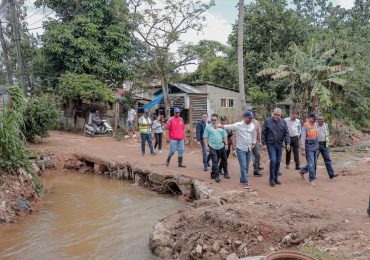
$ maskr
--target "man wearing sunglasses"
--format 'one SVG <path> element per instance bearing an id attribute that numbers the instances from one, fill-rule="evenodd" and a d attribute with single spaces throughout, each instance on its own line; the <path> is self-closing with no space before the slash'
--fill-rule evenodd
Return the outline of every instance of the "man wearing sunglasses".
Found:
<path id="1" fill-rule="evenodd" d="M 226 151 L 228 148 L 227 132 L 223 129 L 218 128 L 218 114 L 212 114 L 211 119 L 211 124 L 206 127 L 203 135 L 204 141 L 208 151 L 209 151 L 210 157 L 212 161 L 212 166 L 211 179 L 213 179 L 217 182 L 220 182 L 220 170 L 219 165 L 220 159 L 222 162 L 224 174 L 224 177 L 228 179 L 230 178 L 228 173 L 227 162 L 227 156 Z"/>
<path id="2" fill-rule="evenodd" d="M 282 117 L 282 112 L 280 108 L 274 108 L 273 116 L 265 121 L 262 131 L 262 143 L 264 148 L 268 147 L 267 148 L 268 154 L 270 161 L 270 184 L 273 188 L 276 184 L 281 186 L 281 183 L 278 179 L 281 159 L 282 159 L 283 144 L 285 141 L 286 148 L 288 152 L 290 149 L 290 139 L 288 129 L 286 122 Z"/>

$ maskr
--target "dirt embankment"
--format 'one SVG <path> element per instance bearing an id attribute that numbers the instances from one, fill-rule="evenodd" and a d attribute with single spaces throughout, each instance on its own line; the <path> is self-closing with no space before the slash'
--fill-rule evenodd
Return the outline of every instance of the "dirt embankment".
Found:
<path id="1" fill-rule="evenodd" d="M 15 223 L 17 219 L 24 216 L 24 215 L 32 213 L 32 203 L 33 203 L 39 200 L 39 196 L 37 192 L 31 175 L 22 170 L 18 175 L 14 175 L 4 174 L 0 175 L 0 223 Z"/>
<path id="2" fill-rule="evenodd" d="M 367 259 L 370 254 L 369 248 L 370 238 L 361 231 L 353 232 L 347 232 L 344 222 L 334 222 L 327 211 L 311 207 L 298 202 L 272 202 L 257 198 L 256 192 L 243 192 L 219 199 L 197 201 L 185 210 L 181 211 L 158 222 L 153 229 L 150 238 L 150 248 L 154 254 L 166 259 L 228 259 L 234 254 L 241 258 L 248 256 L 265 255 L 273 251 L 283 249 L 291 249 L 296 250 L 304 245 L 314 244 L 324 251 L 330 251 L 334 256 L 338 253 L 349 256 L 355 251 L 361 256 L 355 259 Z"/>

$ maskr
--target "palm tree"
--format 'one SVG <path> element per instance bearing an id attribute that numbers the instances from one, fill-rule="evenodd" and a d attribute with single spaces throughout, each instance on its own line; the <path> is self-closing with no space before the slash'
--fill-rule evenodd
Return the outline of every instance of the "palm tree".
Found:
<path id="1" fill-rule="evenodd" d="M 301 95 L 301 106 L 300 111 L 302 116 L 306 114 L 310 103 L 314 112 L 320 113 L 320 108 L 330 108 L 332 104 L 331 93 L 330 89 L 332 85 L 345 87 L 346 81 L 340 76 L 347 74 L 350 70 L 349 68 L 344 71 L 338 72 L 333 72 L 332 61 L 337 49 L 333 49 L 323 52 L 321 52 L 317 44 L 311 44 L 307 51 L 307 52 L 302 51 L 295 43 L 291 43 L 289 48 L 291 61 L 289 65 L 281 65 L 276 68 L 268 68 L 261 71 L 256 76 L 267 76 L 274 80 L 290 79 L 290 98 L 293 102 L 293 106 L 297 106 L 298 100 L 297 95 Z"/>
<path id="2" fill-rule="evenodd" d="M 238 33 L 238 66 L 239 86 L 239 91 L 241 98 L 241 107 L 243 111 L 243 113 L 246 109 L 246 96 L 245 92 L 244 71 L 244 65 L 243 48 L 244 28 L 244 0 L 239 0 L 239 12 Z"/>

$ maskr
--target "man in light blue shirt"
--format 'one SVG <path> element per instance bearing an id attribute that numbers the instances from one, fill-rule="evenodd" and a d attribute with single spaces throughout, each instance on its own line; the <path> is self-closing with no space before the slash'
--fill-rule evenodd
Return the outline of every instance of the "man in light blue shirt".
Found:
<path id="1" fill-rule="evenodd" d="M 214 113 L 211 117 L 211 124 L 206 127 L 203 134 L 204 142 L 206 147 L 209 152 L 212 162 L 211 179 L 216 179 L 214 180 L 218 183 L 221 181 L 220 178 L 219 162 L 222 161 L 224 173 L 224 177 L 228 179 L 230 178 L 227 168 L 227 155 L 226 153 L 228 141 L 227 140 L 227 132 L 223 129 L 217 127 L 219 123 L 218 122 L 218 115 Z"/>

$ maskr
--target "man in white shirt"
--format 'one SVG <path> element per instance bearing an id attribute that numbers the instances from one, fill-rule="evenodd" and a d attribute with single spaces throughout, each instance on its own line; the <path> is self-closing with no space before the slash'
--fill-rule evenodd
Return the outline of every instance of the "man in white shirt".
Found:
<path id="1" fill-rule="evenodd" d="M 234 130 L 236 133 L 236 152 L 238 157 L 240 168 L 241 174 L 240 183 L 248 188 L 249 187 L 248 182 L 248 173 L 249 163 L 251 158 L 252 150 L 255 146 L 257 141 L 257 132 L 253 123 L 252 122 L 253 116 L 253 112 L 248 111 L 243 114 L 243 121 L 234 124 L 228 125 L 218 125 L 219 128 L 223 128 L 226 130 Z"/>
<path id="2" fill-rule="evenodd" d="M 127 125 L 126 123 L 127 127 L 126 134 L 129 135 L 129 133 L 132 133 L 133 137 L 136 137 L 135 132 L 135 125 L 136 111 L 131 107 L 129 107 L 128 110 Z"/>
<path id="3" fill-rule="evenodd" d="M 299 154 L 299 138 L 301 134 L 301 123 L 299 119 L 298 118 L 298 113 L 295 111 L 293 111 L 290 117 L 285 118 L 285 119 L 288 129 L 291 142 L 290 144 L 292 148 L 288 151 L 286 148 L 286 168 L 288 169 L 290 168 L 291 154 L 292 149 L 293 151 L 294 159 L 295 163 L 295 167 L 296 171 L 301 169 L 300 165 Z"/>

